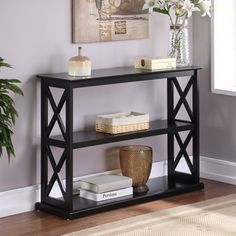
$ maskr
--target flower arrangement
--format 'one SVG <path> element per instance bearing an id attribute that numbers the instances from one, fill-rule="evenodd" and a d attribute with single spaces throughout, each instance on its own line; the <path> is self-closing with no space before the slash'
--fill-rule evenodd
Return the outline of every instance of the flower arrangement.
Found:
<path id="1" fill-rule="evenodd" d="M 209 15 L 207 16 L 211 17 L 211 0 L 145 0 L 145 3 L 143 7 L 143 10 L 149 10 L 149 12 L 157 12 L 159 13 L 168 15 L 170 19 L 171 25 L 175 25 L 179 24 L 179 20 L 182 19 L 183 24 L 185 20 L 191 17 L 193 11 L 198 11 L 202 12 L 202 16 Z M 173 15 L 175 16 L 175 20 L 173 19 Z"/>
<path id="2" fill-rule="evenodd" d="M 155 12 L 163 14 L 168 15 L 170 22 L 170 28 L 172 32 L 170 43 L 169 56 L 172 57 L 176 57 L 177 61 L 177 64 L 181 64 L 183 60 L 181 53 L 181 40 L 183 37 L 183 31 L 185 27 L 187 21 L 192 15 L 193 11 L 198 11 L 202 13 L 202 17 L 207 15 L 211 18 L 211 0 L 145 0 L 145 4 L 143 6 L 143 10 L 149 10 L 149 12 Z M 185 60 L 184 64 L 188 64 L 188 60 Z"/>

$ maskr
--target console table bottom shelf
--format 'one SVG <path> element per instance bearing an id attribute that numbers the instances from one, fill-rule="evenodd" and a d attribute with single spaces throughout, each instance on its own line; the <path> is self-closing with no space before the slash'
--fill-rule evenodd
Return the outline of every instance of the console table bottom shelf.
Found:
<path id="1" fill-rule="evenodd" d="M 147 184 L 150 190 L 146 193 L 141 195 L 136 195 L 110 200 L 99 202 L 97 202 L 85 199 L 78 196 L 73 196 L 73 211 L 70 212 L 66 210 L 46 204 L 42 203 L 36 203 L 35 207 L 38 210 L 46 212 L 68 219 L 73 219 L 104 211 L 115 209 L 132 205 L 146 202 L 176 195 L 190 192 L 203 189 L 205 184 L 201 183 L 193 183 L 187 182 L 183 180 L 175 181 L 170 181 L 167 176 L 163 176 L 165 177 L 161 177 L 150 179 Z"/>

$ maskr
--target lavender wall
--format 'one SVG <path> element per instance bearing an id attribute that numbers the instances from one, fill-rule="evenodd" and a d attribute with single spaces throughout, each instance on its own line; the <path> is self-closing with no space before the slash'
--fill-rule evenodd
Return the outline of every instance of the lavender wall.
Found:
<path id="1" fill-rule="evenodd" d="M 67 60 L 77 52 L 77 45 L 71 44 L 71 1 L 65 0 L 43 0 L 39 1 L 33 0 L 10 0 L 1 2 L 0 13 L 0 55 L 13 65 L 15 69 L 1 71 L 1 76 L 19 78 L 22 82 L 21 86 L 24 92 L 24 97 L 16 97 L 16 106 L 19 112 L 19 118 L 14 129 L 13 140 L 17 157 L 8 164 L 6 157 L 0 158 L 0 191 L 8 190 L 33 185 L 39 181 L 39 150 L 40 130 L 39 85 L 35 75 L 40 73 L 67 72 Z M 149 112 L 152 119 L 157 118 L 164 118 L 166 113 L 166 88 L 164 80 L 137 83 L 97 87 L 79 90 L 75 97 L 76 119 L 75 128 L 83 128 L 94 124 L 94 118 L 96 114 L 133 110 Z M 166 56 L 168 36 L 167 18 L 155 15 L 152 19 L 150 37 L 149 39 L 87 44 L 83 45 L 84 53 L 92 59 L 93 68 L 99 68 L 132 65 L 133 59 L 139 56 Z M 75 174 L 84 174 L 117 168 L 119 165 L 115 148 L 125 144 L 140 143 L 153 146 L 155 152 L 154 161 L 162 160 L 166 156 L 165 137 L 154 137 L 109 145 L 105 145 L 83 149 L 75 152 Z"/>
<path id="2" fill-rule="evenodd" d="M 205 17 L 194 16 L 193 23 L 193 51 L 194 57 L 193 59 L 194 63 L 203 67 L 203 69 L 200 73 L 200 120 L 201 124 L 200 129 L 201 144 L 200 142 L 201 154 L 202 156 L 234 162 L 236 162 L 236 127 L 235 123 L 236 111 L 236 101 L 234 96 L 226 96 L 217 94 L 213 94 L 210 90 L 211 80 L 210 65 L 211 61 L 210 54 L 211 48 L 210 19 Z"/>

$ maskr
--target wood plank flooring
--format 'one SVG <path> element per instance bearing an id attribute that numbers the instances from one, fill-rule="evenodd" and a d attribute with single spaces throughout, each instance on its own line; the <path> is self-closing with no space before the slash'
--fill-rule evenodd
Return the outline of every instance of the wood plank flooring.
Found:
<path id="1" fill-rule="evenodd" d="M 122 219 L 147 213 L 155 211 L 169 208 L 192 203 L 230 194 L 236 193 L 236 186 L 212 181 L 206 180 L 202 180 L 205 185 L 205 189 L 203 190 L 164 199 L 128 207 L 110 211 L 93 215 L 70 221 L 51 215 L 41 212 L 34 211 L 0 219 L 0 235 L 3 236 L 51 236 L 55 236 L 99 225 L 100 224 L 106 223 Z"/>

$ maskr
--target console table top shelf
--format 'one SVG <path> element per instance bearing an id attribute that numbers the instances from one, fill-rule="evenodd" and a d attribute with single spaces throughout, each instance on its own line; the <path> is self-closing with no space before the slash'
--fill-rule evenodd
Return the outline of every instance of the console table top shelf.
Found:
<path id="1" fill-rule="evenodd" d="M 180 67 L 175 69 L 169 70 L 151 70 L 137 69 L 133 67 L 120 67 L 114 68 L 100 69 L 92 70 L 91 76 L 87 77 L 77 77 L 69 76 L 68 73 L 64 73 L 44 74 L 38 75 L 39 78 L 44 80 L 50 83 L 52 82 L 54 87 L 60 87 L 64 88 L 65 84 L 70 84 L 74 88 L 95 86 L 112 84 L 121 83 L 141 81 L 161 79 L 168 78 L 177 77 L 190 76 L 194 75 L 194 72 L 201 69 L 201 67 L 193 66 L 186 67 Z"/>

